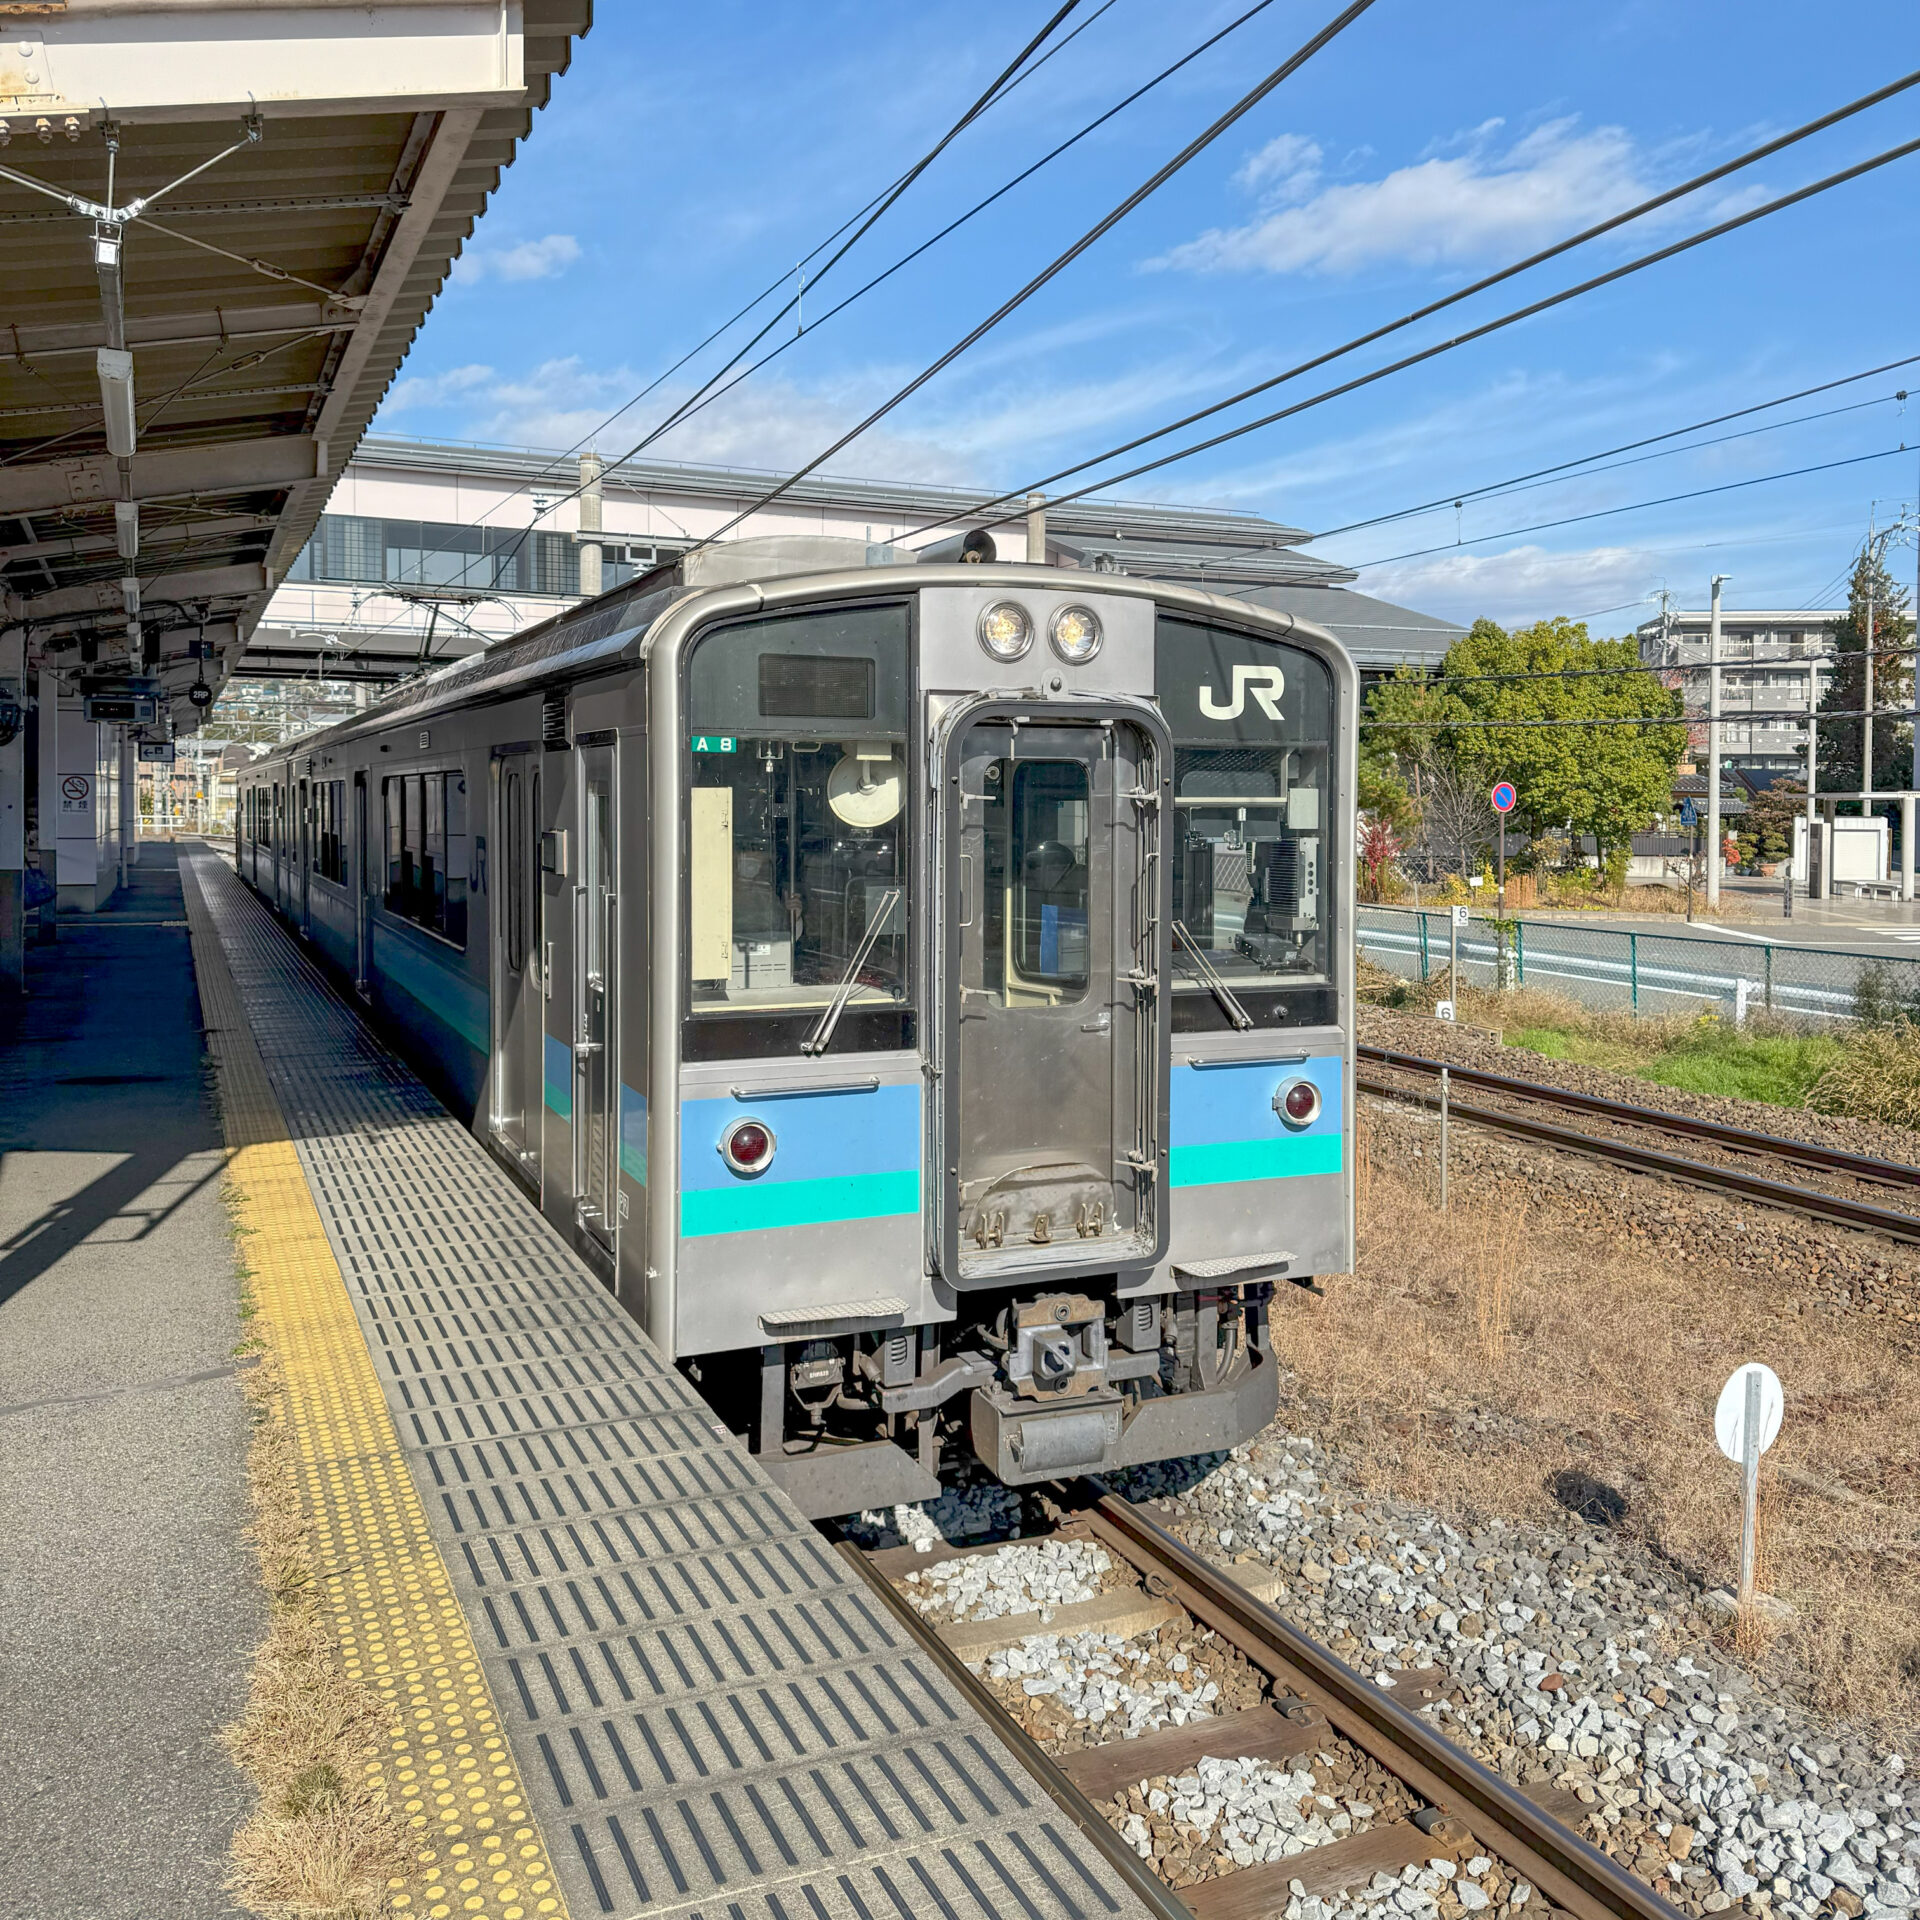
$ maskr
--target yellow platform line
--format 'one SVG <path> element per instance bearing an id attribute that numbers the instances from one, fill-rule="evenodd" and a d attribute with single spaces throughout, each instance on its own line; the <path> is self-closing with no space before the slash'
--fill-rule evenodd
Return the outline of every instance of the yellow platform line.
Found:
<path id="1" fill-rule="evenodd" d="M 417 1870 L 390 1886 L 391 1909 L 408 1920 L 479 1916 L 484 1920 L 547 1920 L 567 1911 L 547 1849 L 535 1824 L 465 1617 L 429 1528 L 344 1281 L 271 1086 L 196 877 L 182 860 L 183 889 L 209 1051 L 215 1063 L 237 1225 L 243 1233 L 258 1321 L 277 1359 L 299 1463 L 313 1552 L 346 1673 L 374 1690 L 393 1716 L 381 1785 L 417 1838 Z"/>

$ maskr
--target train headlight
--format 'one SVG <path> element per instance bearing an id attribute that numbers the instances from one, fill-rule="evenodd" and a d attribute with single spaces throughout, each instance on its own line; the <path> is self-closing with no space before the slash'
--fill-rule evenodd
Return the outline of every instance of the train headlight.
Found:
<path id="1" fill-rule="evenodd" d="M 1273 1098 L 1273 1110 L 1288 1127 L 1299 1129 L 1311 1125 L 1320 1115 L 1322 1103 L 1319 1089 L 1310 1079 L 1293 1079 L 1282 1084 Z"/>
<path id="2" fill-rule="evenodd" d="M 741 1119 L 730 1124 L 722 1135 L 718 1149 L 729 1169 L 736 1174 L 747 1177 L 758 1175 L 769 1165 L 776 1149 L 776 1140 L 772 1128 L 756 1119 Z"/>
<path id="3" fill-rule="evenodd" d="M 1050 622 L 1050 639 L 1054 652 L 1069 665 L 1085 664 L 1098 653 L 1102 639 L 1101 623 L 1092 609 L 1082 605 L 1066 605 L 1055 611 Z"/>
<path id="4" fill-rule="evenodd" d="M 1005 601 L 988 606 L 978 618 L 977 633 L 983 648 L 998 660 L 1009 663 L 1020 659 L 1031 649 L 1034 635 L 1032 618 L 1026 609 L 1017 602 Z"/>

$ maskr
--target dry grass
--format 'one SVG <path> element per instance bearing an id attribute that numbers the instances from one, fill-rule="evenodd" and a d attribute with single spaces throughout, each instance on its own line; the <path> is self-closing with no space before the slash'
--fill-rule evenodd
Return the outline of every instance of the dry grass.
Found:
<path id="1" fill-rule="evenodd" d="M 1852 1038 L 1840 1056 L 1826 1069 L 1807 1096 L 1807 1105 L 1815 1111 L 1910 1128 L 1920 1128 L 1920 1027 L 1901 1021 L 1890 1025 L 1865 1028 Z"/>
<path id="2" fill-rule="evenodd" d="M 379 1785 L 379 1756 L 390 1731 L 387 1714 L 371 1690 L 347 1677 L 340 1666 L 336 1638 L 321 1614 L 316 1587 L 323 1570 L 314 1564 L 297 1458 L 276 1364 L 248 1300 L 242 1311 L 256 1331 L 249 1345 L 263 1357 L 242 1379 L 255 1424 L 247 1461 L 253 1518 L 249 1531 L 270 1603 L 269 1634 L 256 1653 L 248 1700 L 240 1719 L 221 1735 L 229 1753 L 256 1786 L 260 1804 L 234 1837 L 228 1889 L 242 1907 L 278 1920 L 368 1920 L 389 1913 L 388 1883 L 412 1863 L 405 1827 Z"/>
<path id="3" fill-rule="evenodd" d="M 1325 1297 L 1295 1296 L 1275 1318 L 1275 1345 L 1321 1431 L 1348 1450 L 1369 1486 L 1473 1521 L 1495 1516 L 1563 1526 L 1585 1491 L 1625 1502 L 1619 1528 L 1706 1585 L 1735 1583 L 1741 1520 L 1738 1472 L 1715 1449 L 1710 1416 L 1722 1382 L 1741 1360 L 1766 1359 L 1787 1385 L 1786 1424 L 1763 1472 L 1761 1585 L 1793 1604 L 1798 1616 L 1774 1642 L 1762 1622 L 1742 1626 L 1739 1650 L 1803 1687 L 1815 1710 L 1902 1735 L 1920 1727 L 1920 1397 L 1910 1391 L 1912 1357 L 1891 1349 L 1879 1320 L 1811 1313 L 1800 1277 L 1721 1266 L 1710 1248 L 1681 1268 L 1605 1235 L 1569 1225 L 1543 1186 L 1525 1212 L 1461 1203 L 1440 1214 L 1421 1172 L 1403 1172 L 1399 1149 L 1363 1119 L 1356 1165 L 1361 1254 L 1359 1275 L 1330 1280 Z"/>

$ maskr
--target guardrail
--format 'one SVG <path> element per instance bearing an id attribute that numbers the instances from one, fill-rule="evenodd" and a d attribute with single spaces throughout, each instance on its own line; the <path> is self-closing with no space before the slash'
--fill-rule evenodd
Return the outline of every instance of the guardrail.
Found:
<path id="1" fill-rule="evenodd" d="M 1472 916 L 1458 938 L 1460 984 L 1486 988 L 1537 986 L 1595 1008 L 1659 1014 L 1716 1006 L 1741 1025 L 1757 1009 L 1819 1021 L 1872 1020 L 1901 1012 L 1920 1017 L 1920 959 L 1656 932 L 1623 932 L 1523 917 Z M 1448 967 L 1448 912 L 1362 905 L 1356 928 L 1360 954 L 1403 978 L 1425 982 L 1445 975 Z"/>

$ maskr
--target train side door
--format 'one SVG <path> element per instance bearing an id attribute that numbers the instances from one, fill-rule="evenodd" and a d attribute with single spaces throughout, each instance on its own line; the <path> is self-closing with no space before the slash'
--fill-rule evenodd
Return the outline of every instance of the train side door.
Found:
<path id="1" fill-rule="evenodd" d="M 617 1039 L 616 797 L 613 748 L 604 745 L 579 748 L 578 876 L 574 891 L 574 1187 L 578 1222 L 589 1235 L 611 1250 L 618 1223 L 619 1062 Z"/>
<path id="2" fill-rule="evenodd" d="M 540 873 L 539 776 L 533 755 L 520 751 L 494 761 L 493 870 L 489 895 L 491 906 L 493 1041 L 490 1124 L 495 1139 L 536 1189 L 540 1186 L 545 1020 Z"/>
<path id="3" fill-rule="evenodd" d="M 948 812 L 943 898 L 955 905 L 946 939 L 943 1266 L 961 1283 L 1151 1261 L 1164 1241 L 1166 1030 L 1162 1011 L 1168 934 L 1160 844 L 1163 777 L 1172 760 L 1156 717 L 1008 711 L 996 704 L 961 725 L 946 741 Z"/>
<path id="4" fill-rule="evenodd" d="M 352 881 L 355 892 L 355 989 L 363 995 L 368 994 L 371 978 L 371 907 L 376 880 L 371 858 L 368 785 L 365 771 L 356 771 L 353 780 Z"/>
<path id="5" fill-rule="evenodd" d="M 295 881 L 297 893 L 297 918 L 302 936 L 310 936 L 311 928 L 310 907 L 310 879 L 314 850 L 313 782 L 303 778 L 297 786 L 297 863 Z"/>

